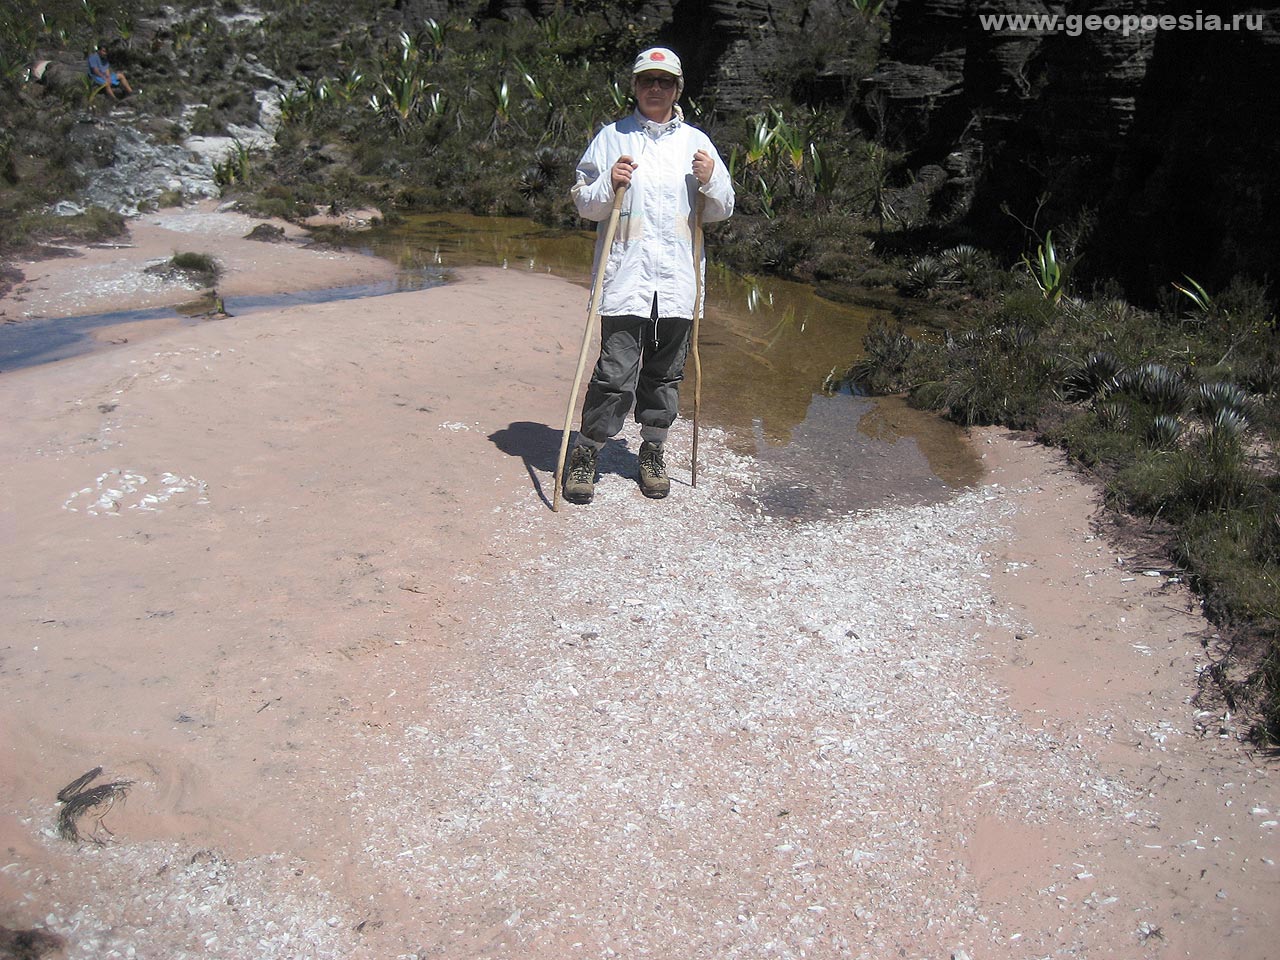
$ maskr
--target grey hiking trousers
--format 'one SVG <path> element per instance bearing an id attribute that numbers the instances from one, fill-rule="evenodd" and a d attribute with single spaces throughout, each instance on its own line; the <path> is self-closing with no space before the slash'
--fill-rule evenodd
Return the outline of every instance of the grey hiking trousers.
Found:
<path id="1" fill-rule="evenodd" d="M 580 435 L 593 446 L 598 446 L 617 434 L 623 427 L 627 414 L 634 404 L 636 421 L 642 425 L 642 439 L 662 442 L 678 414 L 680 385 L 688 352 L 692 320 L 683 318 L 648 318 L 637 316 L 607 316 L 601 318 L 601 353 L 590 382 L 583 410 Z"/>

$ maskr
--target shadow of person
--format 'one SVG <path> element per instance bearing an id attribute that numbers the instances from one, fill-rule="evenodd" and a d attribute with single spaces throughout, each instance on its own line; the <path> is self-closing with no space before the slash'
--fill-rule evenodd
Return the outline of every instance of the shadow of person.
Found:
<path id="1" fill-rule="evenodd" d="M 491 433 L 488 438 L 502 452 L 510 456 L 521 458 L 536 494 L 549 509 L 552 505 L 551 499 L 543 488 L 541 476 L 548 474 L 554 476 L 556 459 L 563 433 L 542 423 L 522 421 L 510 423 L 506 428 Z M 611 473 L 626 477 L 635 475 L 638 468 L 638 457 L 629 450 L 625 440 L 611 439 L 602 448 L 597 467 L 601 474 Z M 576 433 L 570 437 L 570 452 L 576 440 Z"/>
<path id="2" fill-rule="evenodd" d="M 600 451 L 597 468 L 600 475 L 612 474 L 625 478 L 634 478 L 638 475 L 639 463 L 638 454 L 632 451 L 624 439 L 614 438 L 607 441 Z"/>

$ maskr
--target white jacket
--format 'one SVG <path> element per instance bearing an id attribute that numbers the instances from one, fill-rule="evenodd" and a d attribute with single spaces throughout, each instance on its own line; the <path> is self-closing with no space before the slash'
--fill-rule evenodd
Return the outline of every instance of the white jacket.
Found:
<path id="1" fill-rule="evenodd" d="M 734 190 L 727 168 L 706 133 L 677 117 L 664 125 L 649 120 L 638 112 L 604 127 L 591 142 L 577 167 L 577 181 L 571 192 L 581 217 L 599 222 L 593 271 L 600 269 L 604 236 L 614 197 L 610 171 L 620 157 L 627 154 L 636 164 L 621 210 L 618 227 L 606 261 L 600 313 L 605 316 L 632 315 L 649 318 L 656 292 L 659 317 L 694 317 L 695 280 L 692 245 L 694 191 L 705 195 L 703 223 L 729 219 L 734 209 Z M 692 161 L 697 150 L 705 150 L 716 162 L 710 182 L 702 186 L 692 172 Z M 699 270 L 705 269 L 705 252 Z"/>

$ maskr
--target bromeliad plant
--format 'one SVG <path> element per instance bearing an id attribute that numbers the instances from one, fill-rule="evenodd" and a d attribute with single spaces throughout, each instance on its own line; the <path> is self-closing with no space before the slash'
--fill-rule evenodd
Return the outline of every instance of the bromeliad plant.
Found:
<path id="1" fill-rule="evenodd" d="M 1039 245 L 1034 261 L 1024 254 L 1023 261 L 1044 297 L 1056 306 L 1064 295 L 1066 287 L 1067 269 L 1059 260 L 1052 238 L 1052 230 L 1046 232 L 1043 243 Z"/>
<path id="2" fill-rule="evenodd" d="M 786 121 L 781 112 L 774 110 L 774 116 L 775 120 L 773 141 L 778 145 L 779 152 L 794 172 L 800 172 L 804 164 L 805 150 L 805 139 L 802 129 Z"/>
<path id="3" fill-rule="evenodd" d="M 809 143 L 809 152 L 812 164 L 814 193 L 819 207 L 823 209 L 828 208 L 843 178 L 841 166 L 832 152 L 820 149 L 817 143 Z"/>
<path id="4" fill-rule="evenodd" d="M 1184 278 L 1189 286 L 1185 286 L 1176 282 L 1171 284 L 1176 290 L 1188 298 L 1194 306 L 1199 320 L 1207 320 L 1212 314 L 1214 310 L 1213 298 L 1207 292 L 1202 285 L 1190 277 L 1184 274 Z"/>
<path id="5" fill-rule="evenodd" d="M 214 183 L 223 188 L 249 182 L 252 173 L 251 154 L 250 149 L 238 139 L 233 141 L 233 147 L 226 157 L 213 165 Z"/>
<path id="6" fill-rule="evenodd" d="M 773 140 L 777 134 L 776 125 L 770 123 L 770 118 L 762 114 L 749 117 L 748 138 L 744 149 L 746 163 L 750 166 L 763 162 L 771 153 Z"/>
<path id="7" fill-rule="evenodd" d="M 368 103 L 373 112 L 389 119 L 403 136 L 428 92 L 429 84 L 419 69 L 417 60 L 410 60 L 403 63 L 396 69 L 382 76 L 378 82 L 381 91 L 370 96 Z"/>
<path id="8" fill-rule="evenodd" d="M 875 19 L 882 11 L 885 5 L 886 0 L 852 0 L 852 7 L 868 22 Z"/>
<path id="9" fill-rule="evenodd" d="M 775 217 L 776 213 L 774 205 L 774 193 L 773 189 L 767 181 L 762 177 L 758 177 L 759 197 L 763 214 L 766 218 L 771 220 Z"/>

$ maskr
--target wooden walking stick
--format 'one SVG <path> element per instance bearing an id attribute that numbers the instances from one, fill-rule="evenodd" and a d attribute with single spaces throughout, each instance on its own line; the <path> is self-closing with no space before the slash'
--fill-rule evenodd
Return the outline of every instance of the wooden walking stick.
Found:
<path id="1" fill-rule="evenodd" d="M 702 224 L 705 195 L 699 192 L 696 200 L 693 230 L 693 254 L 695 277 L 695 298 L 691 338 L 691 348 L 694 370 L 694 406 L 692 452 L 691 486 L 696 489 L 698 472 L 698 452 L 701 388 L 701 366 L 699 350 L 699 328 L 702 311 L 703 289 L 702 263 L 703 235 Z"/>
<path id="2" fill-rule="evenodd" d="M 567 406 L 561 442 L 555 468 L 553 501 L 552 506 L 553 512 L 558 512 L 561 494 L 564 463 L 568 448 L 572 419 L 593 332 L 598 322 L 605 269 L 620 216 L 621 206 L 628 186 L 624 184 L 616 189 L 612 207 L 594 280 L 586 325 L 584 330 L 576 373 Z"/>

